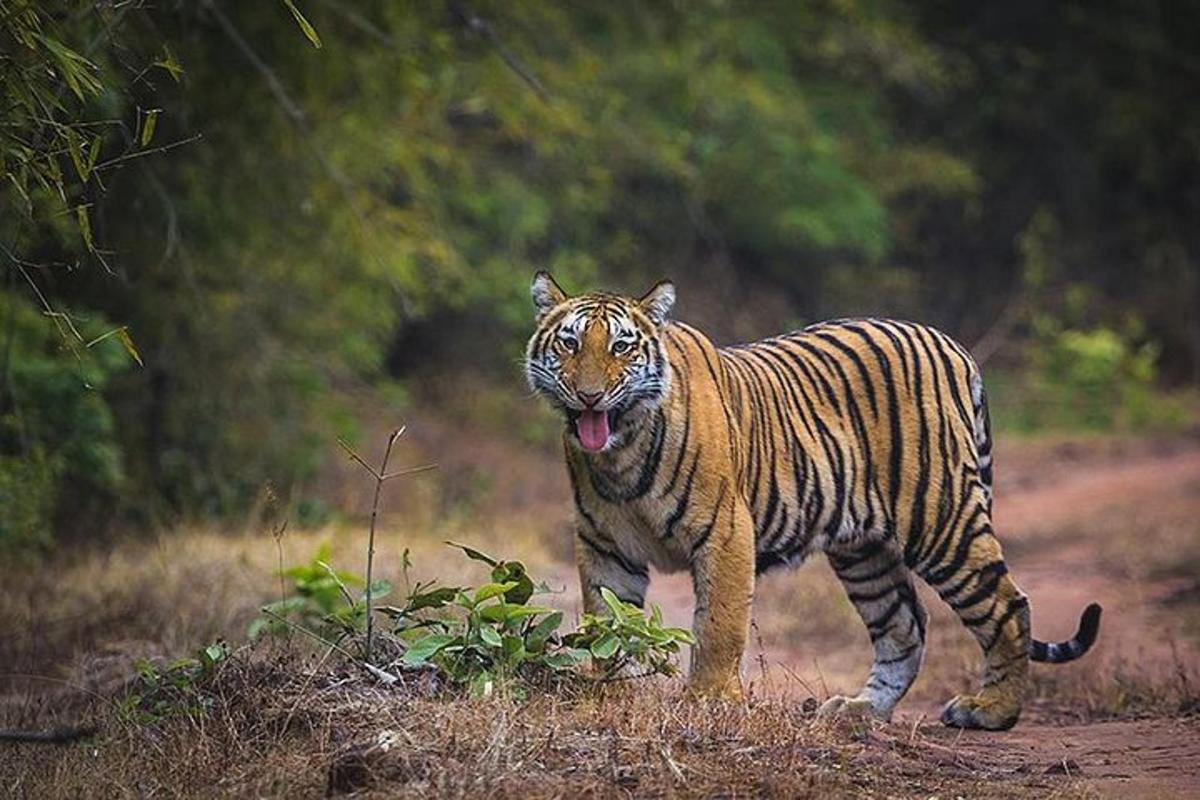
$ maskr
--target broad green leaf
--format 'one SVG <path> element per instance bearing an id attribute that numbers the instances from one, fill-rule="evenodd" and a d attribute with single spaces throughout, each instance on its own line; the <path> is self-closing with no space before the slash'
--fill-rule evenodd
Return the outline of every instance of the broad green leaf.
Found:
<path id="1" fill-rule="evenodd" d="M 505 635 L 503 638 L 503 647 L 504 659 L 510 667 L 515 667 L 526 660 L 527 650 L 524 639 L 519 636 L 511 635 Z"/>
<path id="2" fill-rule="evenodd" d="M 620 645 L 618 637 L 614 634 L 610 632 L 605 634 L 591 644 L 590 651 L 593 656 L 599 659 L 607 659 L 612 657 L 617 651 Z"/>
<path id="3" fill-rule="evenodd" d="M 474 603 L 477 605 L 489 599 L 506 593 L 516 585 L 513 581 L 504 583 L 487 583 L 477 589 L 474 596 Z"/>
<path id="4" fill-rule="evenodd" d="M 227 657 L 228 653 L 227 649 L 223 642 L 216 642 L 203 649 L 202 655 L 206 665 L 210 667 L 223 660 Z"/>
<path id="5" fill-rule="evenodd" d="M 494 582 L 512 582 L 517 584 L 505 593 L 506 601 L 520 604 L 528 601 L 534 593 L 535 587 L 523 563 L 516 561 L 503 561 L 493 569 L 492 578 Z"/>
<path id="6" fill-rule="evenodd" d="M 201 666 L 201 662 L 195 658 L 188 656 L 175 659 L 166 666 L 166 672 L 177 672 L 183 670 L 194 669 Z"/>
<path id="7" fill-rule="evenodd" d="M 603 600 L 614 618 L 620 618 L 624 609 L 624 604 L 611 590 L 606 587 L 601 587 L 600 591 Z"/>
<path id="8" fill-rule="evenodd" d="M 390 581 L 382 579 L 372 582 L 372 601 L 381 599 L 390 595 L 393 590 L 393 586 Z M 365 589 L 360 596 L 360 600 L 365 602 L 366 594 Z"/>
<path id="9" fill-rule="evenodd" d="M 247 631 L 248 638 L 252 640 L 257 639 L 262 633 L 278 623 L 266 617 L 259 617 L 252 621 Z"/>
<path id="10" fill-rule="evenodd" d="M 307 601 L 302 597 L 288 597 L 265 605 L 263 609 L 282 615 L 292 611 L 301 609 L 307 606 Z"/>
<path id="11" fill-rule="evenodd" d="M 563 620 L 563 613 L 559 611 L 548 615 L 532 628 L 526 636 L 526 648 L 532 651 L 541 651 L 550 637 L 557 631 Z"/>
<path id="12" fill-rule="evenodd" d="M 422 665 L 444 648 L 459 638 L 453 635 L 432 633 L 414 642 L 405 653 L 401 660 L 404 665 L 411 666 L 418 666 Z"/>
<path id="13" fill-rule="evenodd" d="M 543 662 L 555 669 L 564 669 L 573 667 L 583 662 L 589 656 L 589 651 L 583 649 L 573 648 L 564 648 L 544 657 Z"/>
<path id="14" fill-rule="evenodd" d="M 554 669 L 568 669 L 576 665 L 578 662 L 572 658 L 568 651 L 564 651 L 543 656 L 541 662 Z"/>
<path id="15" fill-rule="evenodd" d="M 443 587 L 411 595 L 404 610 L 409 613 L 428 608 L 434 609 L 443 607 L 452 601 L 461 590 L 459 587 Z"/>
<path id="16" fill-rule="evenodd" d="M 503 642 L 499 633 L 493 628 L 489 626 L 485 626 L 480 629 L 480 638 L 487 644 L 492 647 L 501 647 Z"/>
<path id="17" fill-rule="evenodd" d="M 484 698 L 488 697 L 493 693 L 494 687 L 494 682 L 491 675 L 488 671 L 484 670 L 474 676 L 470 683 L 470 691 L 472 696 L 476 698 Z"/>

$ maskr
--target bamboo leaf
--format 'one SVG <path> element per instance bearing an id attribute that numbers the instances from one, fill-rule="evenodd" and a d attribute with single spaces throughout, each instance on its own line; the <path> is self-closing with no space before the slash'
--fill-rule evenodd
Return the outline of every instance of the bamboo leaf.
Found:
<path id="1" fill-rule="evenodd" d="M 323 46 L 319 36 L 315 29 L 304 16 L 295 4 L 294 0 L 282 0 L 294 17 L 297 23 L 303 32 L 316 49 L 320 49 Z"/>
<path id="2" fill-rule="evenodd" d="M 127 353 L 140 367 L 144 367 L 144 363 L 142 358 L 127 327 L 121 327 L 116 334 L 119 341 Z"/>
<path id="3" fill-rule="evenodd" d="M 168 72 L 174 81 L 178 83 L 181 77 L 184 73 L 184 69 L 169 45 L 164 44 L 162 57 L 154 62 L 154 66 L 161 68 Z"/>
<path id="4" fill-rule="evenodd" d="M 87 157 L 87 171 L 89 175 L 95 167 L 102 149 L 103 137 L 97 134 L 90 142 L 88 146 Z"/>
<path id="5" fill-rule="evenodd" d="M 63 132 L 71 159 L 82 181 L 87 181 L 89 172 L 84 157 L 81 140 L 78 134 L 71 127 L 66 127 Z"/>
<path id="6" fill-rule="evenodd" d="M 86 206 L 80 206 L 76 207 L 76 217 L 81 235 L 89 251 L 95 253 L 95 248 L 90 221 Z"/>
<path id="7" fill-rule="evenodd" d="M 146 147 L 152 140 L 155 132 L 158 116 L 161 109 L 151 109 L 146 111 L 142 124 L 142 129 L 140 135 L 140 143 L 142 147 Z"/>

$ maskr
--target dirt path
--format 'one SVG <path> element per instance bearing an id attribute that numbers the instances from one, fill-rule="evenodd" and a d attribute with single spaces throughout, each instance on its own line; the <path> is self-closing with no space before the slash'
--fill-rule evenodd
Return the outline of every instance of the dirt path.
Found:
<path id="1" fill-rule="evenodd" d="M 1064 779 L 1077 779 L 1102 797 L 1124 800 L 1190 798 L 1200 797 L 1200 724 L 1195 720 L 1157 720 L 1100 722 L 1067 726 L 1046 722 L 1023 722 L 1011 731 L 999 733 L 955 731 L 938 726 L 921 726 L 921 734 L 945 759 L 983 768 L 996 778 L 1046 775 L 1047 786 Z"/>
<path id="2" fill-rule="evenodd" d="M 1027 464 L 997 492 L 996 523 L 1016 578 L 1033 603 L 1035 636 L 1046 639 L 1066 638 L 1074 631 L 1081 609 L 1094 599 L 1106 607 L 1098 651 L 1162 664 L 1169 671 L 1176 651 L 1177 626 L 1168 626 L 1161 600 L 1176 588 L 1169 582 L 1147 581 L 1122 563 L 1126 551 L 1137 556 L 1139 539 L 1154 547 L 1138 526 L 1139 514 L 1174 503 L 1194 509 L 1200 520 L 1200 448 L 1193 445 L 1163 453 L 1144 452 L 1125 458 L 1094 459 L 1074 454 L 1045 465 Z M 950 658 L 937 652 L 957 625 L 933 595 L 925 595 L 936 624 L 924 674 L 897 714 L 896 723 L 912 729 L 946 758 L 980 765 L 986 775 L 1045 776 L 1048 788 L 1076 778 L 1104 798 L 1149 798 L 1200 797 L 1200 722 L 1199 718 L 1109 721 L 1071 724 L 1033 706 L 1015 730 L 1002 733 L 947 730 L 935 722 L 941 700 L 950 694 L 937 685 L 944 677 L 930 662 Z M 822 635 L 820 630 L 802 643 L 769 641 L 747 660 L 777 664 L 796 678 L 782 691 L 854 691 L 870 662 L 870 649 L 857 631 Z M 689 624 L 693 599 L 687 575 L 655 576 L 649 600 L 662 606 L 666 617 L 676 624 Z M 756 610 L 760 625 L 798 595 L 791 578 L 764 582 Z M 822 565 L 806 565 L 796 580 L 815 585 L 816 594 L 841 591 Z M 1200 527 L 1178 534 L 1200 548 Z M 810 603 L 797 605 L 797 615 L 814 614 Z M 747 677 L 753 679 L 758 667 L 748 662 Z M 1194 649 L 1184 658 L 1194 661 Z"/>

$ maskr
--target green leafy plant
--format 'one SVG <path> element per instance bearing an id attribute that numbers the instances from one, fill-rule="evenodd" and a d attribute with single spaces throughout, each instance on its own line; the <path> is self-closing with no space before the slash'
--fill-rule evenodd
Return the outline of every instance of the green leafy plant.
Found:
<path id="1" fill-rule="evenodd" d="M 531 598 L 549 589 L 534 584 L 522 562 L 498 560 L 466 545 L 447 543 L 462 550 L 470 558 L 491 566 L 490 582 L 474 589 L 416 586 L 405 609 L 387 610 L 394 616 L 400 636 L 408 643 L 400 664 L 409 668 L 431 665 L 453 683 L 468 686 L 474 696 L 487 696 L 499 686 L 520 695 L 528 685 L 555 679 L 613 680 L 623 676 L 627 667 L 640 666 L 642 675 L 676 673 L 675 658 L 682 644 L 693 642 L 689 631 L 664 626 L 659 608 L 653 607 L 649 616 L 639 607 L 623 602 L 607 589 L 602 590 L 609 614 L 585 615 L 580 629 L 562 634 L 563 612 L 530 603 Z M 575 669 L 590 658 L 598 668 L 588 678 Z M 456 613 L 430 618 L 428 612 L 445 609 Z"/>
<path id="2" fill-rule="evenodd" d="M 563 621 L 563 612 L 529 602 L 534 595 L 547 591 L 546 586 L 535 586 L 522 562 L 497 560 L 469 546 L 451 543 L 470 558 L 491 566 L 490 582 L 474 589 L 423 585 L 415 586 L 404 609 L 380 609 L 394 617 L 397 632 L 408 644 L 400 665 L 411 668 L 432 665 L 453 683 L 468 686 L 474 696 L 490 695 L 498 684 L 510 685 L 513 679 L 533 680 L 576 666 L 588 653 L 563 646 L 557 632 Z M 432 617 L 431 612 L 444 612 Z"/>
<path id="3" fill-rule="evenodd" d="M 324 542 L 312 560 L 305 564 L 283 570 L 282 577 L 292 580 L 293 594 L 264 606 L 262 615 L 253 621 L 249 629 L 250 638 L 255 638 L 264 632 L 279 634 L 288 630 L 288 621 L 316 632 L 323 637 L 341 637 L 355 634 L 364 630 L 366 621 L 366 580 L 351 572 L 334 569 L 330 564 L 330 545 Z M 388 581 L 374 581 L 371 593 L 375 599 L 386 597 L 393 589 Z"/>
<path id="4" fill-rule="evenodd" d="M 603 595 L 609 614 L 585 614 L 579 629 L 563 632 L 564 612 L 530 601 L 551 589 L 533 580 L 523 562 L 497 559 L 474 548 L 449 541 L 471 559 L 489 566 L 489 581 L 477 587 L 439 586 L 436 581 L 409 583 L 407 574 L 410 562 L 404 553 L 405 584 L 410 587 L 403 605 L 377 605 L 373 611 L 388 618 L 391 624 L 378 630 L 403 652 L 390 667 L 410 670 L 431 669 L 449 683 L 481 698 L 500 691 L 520 697 L 531 687 L 551 681 L 601 682 L 629 677 L 676 674 L 679 648 L 694 641 L 687 630 L 665 626 L 657 606 L 648 615 L 639 607 L 625 603 L 605 588 Z M 252 635 L 281 633 L 299 627 L 339 651 L 341 638 L 365 631 L 365 601 L 352 595 L 348 586 L 362 587 L 366 581 L 354 574 L 335 570 L 328 564 L 329 548 L 324 545 L 310 563 L 284 571 L 293 581 L 297 593 L 264 607 L 264 615 L 252 625 Z M 391 586 L 382 581 L 372 594 L 381 597 Z M 586 674 L 577 668 L 590 660 L 597 668 Z M 369 670 L 378 676 L 378 666 L 363 661 Z M 337 640 L 323 639 L 333 633 Z"/>
<path id="5" fill-rule="evenodd" d="M 142 724 L 152 723 L 174 714 L 184 714 L 192 717 L 205 715 L 214 703 L 206 688 L 220 666 L 230 658 L 230 652 L 225 642 L 219 640 L 198 650 L 194 656 L 180 658 L 161 668 L 148 660 L 140 660 L 136 665 L 137 676 L 129 692 L 120 703 L 122 715 L 132 721 Z"/>
<path id="6" fill-rule="evenodd" d="M 578 630 L 564 637 L 564 644 L 574 649 L 588 652 L 600 667 L 602 678 L 614 678 L 620 676 L 630 667 L 640 667 L 643 674 L 672 674 L 676 672 L 675 658 L 682 644 L 692 644 L 692 633 L 682 628 L 664 626 L 660 609 L 653 605 L 649 617 L 638 606 L 622 601 L 609 589 L 602 587 L 601 594 L 609 613 L 600 615 L 590 614 L 585 615 Z"/>

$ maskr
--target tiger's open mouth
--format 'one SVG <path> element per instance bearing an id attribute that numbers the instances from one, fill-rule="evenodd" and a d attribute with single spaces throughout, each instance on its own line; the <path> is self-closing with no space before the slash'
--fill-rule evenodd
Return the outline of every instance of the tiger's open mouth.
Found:
<path id="1" fill-rule="evenodd" d="M 619 413 L 615 408 L 606 411 L 594 409 L 577 410 L 568 408 L 567 413 L 569 423 L 584 449 L 591 452 L 598 452 L 604 449 L 610 438 L 611 432 L 617 421 Z"/>

